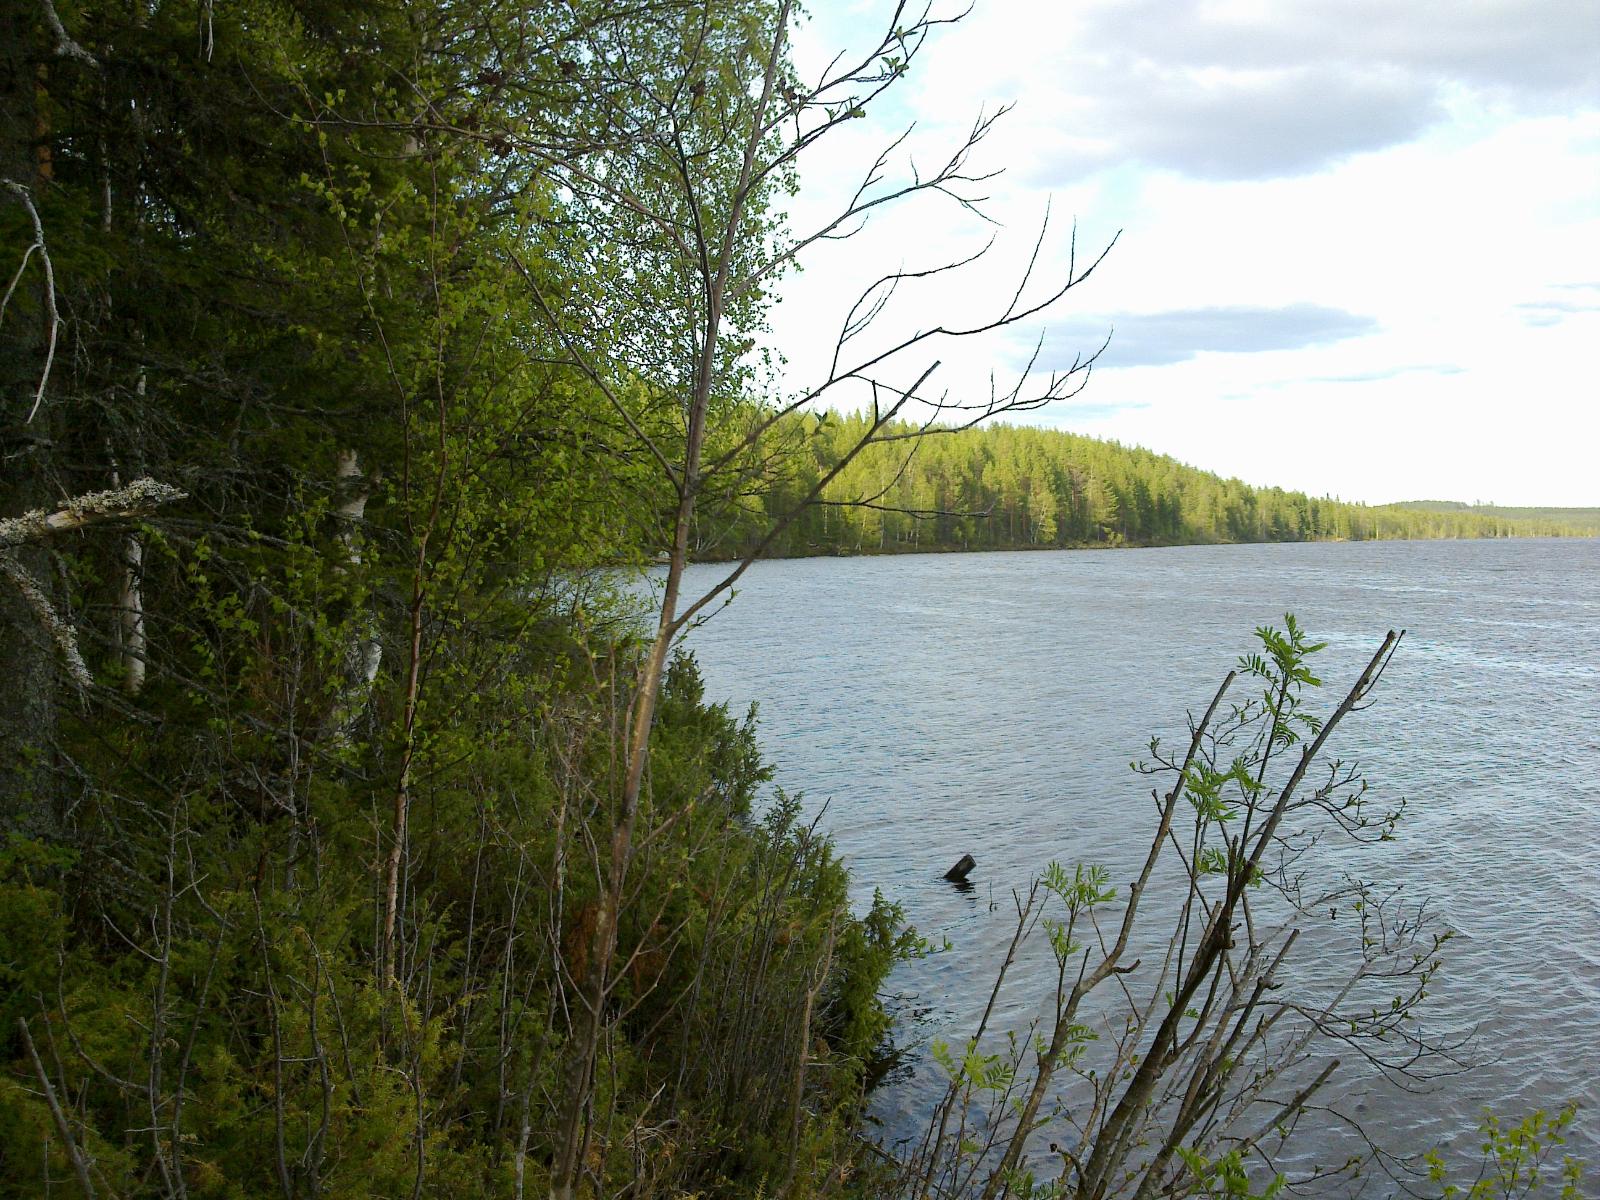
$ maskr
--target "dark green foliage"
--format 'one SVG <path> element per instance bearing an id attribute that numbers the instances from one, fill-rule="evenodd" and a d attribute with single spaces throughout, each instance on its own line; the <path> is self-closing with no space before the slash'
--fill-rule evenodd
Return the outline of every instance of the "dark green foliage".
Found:
<path id="1" fill-rule="evenodd" d="M 586 688 L 546 705 L 535 741 L 502 735 L 430 775 L 416 802 L 403 992 L 377 986 L 371 973 L 371 828 L 354 787 L 312 784 L 306 821 L 259 813 L 198 764 L 183 772 L 174 761 L 196 734 L 147 739 L 112 785 L 96 790 L 85 826 L 120 831 L 79 858 L 15 841 L 0 866 L 7 1027 L 26 1016 L 58 1095 L 73 1097 L 73 1128 L 107 1190 L 125 1196 L 165 1194 L 164 1176 L 181 1172 L 191 1196 L 408 1194 L 421 1175 L 429 1194 L 470 1196 L 505 1189 L 520 1144 L 522 1112 L 532 1112 L 526 1171 L 538 1176 L 547 1089 L 563 1035 L 553 963 L 581 973 L 570 948 L 591 890 L 579 862 L 608 715 Z M 668 1189 L 781 1174 L 789 1160 L 790 1098 L 799 1055 L 823 1064 L 804 1089 L 803 1134 L 813 1140 L 856 1101 L 863 1064 L 884 1029 L 875 991 L 901 947 L 896 917 L 880 904 L 861 922 L 848 913 L 845 871 L 788 799 L 755 816 L 762 767 L 750 725 L 704 704 L 692 662 L 680 658 L 671 674 L 656 735 L 651 852 L 642 860 L 622 941 L 628 981 L 596 1148 L 603 1177 L 624 1180 L 644 1161 L 653 1186 Z M 8 1037 L 12 1067 L 0 1092 L 0 1172 L 10 1195 L 31 1195 L 72 1170 L 15 1038 Z M 818 994 L 811 1044 L 803 1043 L 799 1002 L 809 988 Z M 557 852 L 571 856 L 564 885 Z"/>

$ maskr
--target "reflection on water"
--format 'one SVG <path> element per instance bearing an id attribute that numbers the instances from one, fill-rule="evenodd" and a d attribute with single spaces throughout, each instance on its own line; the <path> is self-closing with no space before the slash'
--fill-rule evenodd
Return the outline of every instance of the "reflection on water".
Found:
<path id="1" fill-rule="evenodd" d="M 1175 742 L 1259 627 L 1292 610 L 1315 639 L 1330 643 L 1318 659 L 1329 709 L 1391 626 L 1409 631 L 1372 707 L 1343 725 L 1333 752 L 1362 762 L 1380 797 L 1410 801 L 1398 842 L 1343 864 L 1370 876 L 1401 882 L 1458 932 L 1430 1005 L 1437 1030 L 1478 1025 L 1483 1065 L 1419 1098 L 1380 1088 L 1346 1071 L 1347 1104 L 1400 1145 L 1477 1144 L 1470 1135 L 1485 1104 L 1510 1114 L 1575 1098 L 1589 1108 L 1570 1144 L 1593 1161 L 1600 1153 L 1600 635 L 1600 541 L 1327 544 L 805 560 L 760 564 L 745 576 L 735 603 L 690 637 L 713 697 L 761 704 L 764 742 L 783 786 L 832 803 L 825 819 L 864 897 L 880 887 L 930 939 L 954 949 L 900 970 L 892 984 L 907 1012 L 927 1009 L 924 1033 L 960 1038 L 981 1009 L 1010 932 L 1010 896 L 1049 860 L 1106 862 L 1119 879 L 1142 857 L 1151 825 L 1148 783 L 1127 771 L 1155 733 Z M 878 1113 L 890 1135 L 911 1131 L 937 1079 L 914 1053 L 912 1077 L 884 1090 Z M 1020 1026 L 1042 1011 L 1048 954 L 1039 946 L 1008 991 L 1006 1016 Z M 965 852 L 978 860 L 967 888 L 952 888 L 940 875 Z M 690 588 L 718 575 L 708 565 L 691 570 Z"/>

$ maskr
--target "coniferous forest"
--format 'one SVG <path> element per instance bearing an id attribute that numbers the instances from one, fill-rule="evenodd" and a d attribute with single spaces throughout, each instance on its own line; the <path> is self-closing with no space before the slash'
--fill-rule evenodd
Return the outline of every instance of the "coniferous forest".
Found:
<path id="1" fill-rule="evenodd" d="M 879 993 L 891 965 L 920 946 L 889 903 L 851 907 L 845 869 L 793 799 L 771 795 L 752 720 L 710 703 L 676 636 L 716 597 L 681 592 L 690 555 L 1533 532 L 1477 515 L 1396 514 L 1221 481 L 1140 451 L 1014 426 L 905 438 L 923 373 L 911 366 L 872 415 L 818 417 L 856 366 L 799 396 L 767 395 L 753 359 L 774 285 L 809 242 L 783 218 L 803 153 L 901 78 L 936 21 L 895 11 L 872 52 L 802 80 L 788 62 L 788 0 L 442 0 L 428 2 L 40 0 L 0 6 L 0 403 L 0 1196 L 227 1198 L 934 1194 L 866 1147 L 859 1118 L 890 1027 Z M 1222 1169 L 1198 1144 L 1150 1170 L 1210 1195 Z M 1002 419 L 1071 392 L 1077 370 L 977 412 Z M 954 193 L 971 177 L 961 152 L 901 192 Z M 1042 312 L 1094 265 L 981 325 L 992 330 Z M 655 609 L 620 581 L 660 560 L 667 566 Z M 1016 1152 L 998 1173 L 965 1175 L 965 1195 L 1012 1188 Z M 1106 1158 L 1082 1194 L 1107 1195 L 1121 1159 Z M 1288 642 L 1278 661 L 1286 698 L 1303 672 Z M 1159 1113 L 1130 1093 L 1129 1122 Z"/>
<path id="2" fill-rule="evenodd" d="M 898 444 L 877 444 L 853 458 L 774 547 L 780 554 L 859 553 L 1299 541 L 1593 535 L 1593 510 L 1484 509 L 1459 505 L 1392 504 L 1368 506 L 1225 479 L 1151 452 L 1056 430 L 1000 424 L 930 433 L 909 456 Z M 778 459 L 759 498 L 702 522 L 700 550 L 709 557 L 736 555 L 757 544 L 776 516 L 784 512 L 857 443 L 868 420 L 866 414 L 793 416 L 784 455 Z"/>

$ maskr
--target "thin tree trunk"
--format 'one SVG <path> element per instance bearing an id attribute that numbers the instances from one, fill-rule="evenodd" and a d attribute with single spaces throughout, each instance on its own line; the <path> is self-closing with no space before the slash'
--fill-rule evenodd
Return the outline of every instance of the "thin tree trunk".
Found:
<path id="1" fill-rule="evenodd" d="M 799 1165 L 799 1143 L 802 1126 L 803 1104 L 807 1068 L 810 1060 L 811 1032 L 816 999 L 827 979 L 832 963 L 838 916 L 836 912 L 830 922 L 821 965 L 805 995 L 799 1034 L 799 1052 L 790 1104 L 789 1162 L 787 1176 L 782 1192 L 786 1196 L 793 1193 Z"/>
<path id="2" fill-rule="evenodd" d="M 118 602 L 121 643 L 120 653 L 123 670 L 122 689 L 129 696 L 139 696 L 145 683 L 147 645 L 142 587 L 143 567 L 143 546 L 138 534 L 128 534 L 122 545 L 123 572 Z"/>
<path id="3" fill-rule="evenodd" d="M 368 702 L 382 662 L 382 646 L 375 619 L 369 614 L 355 619 L 343 653 L 343 682 L 332 712 L 329 736 L 336 745 L 345 745 L 351 740 L 355 726 Z M 357 451 L 350 449 L 340 450 L 335 471 L 335 492 L 338 502 L 334 510 L 338 539 L 346 561 L 337 569 L 342 573 L 353 571 L 362 564 L 360 529 L 372 483 L 363 475 Z"/>
<path id="4" fill-rule="evenodd" d="M 142 541 L 136 532 L 125 536 L 121 549 L 122 571 L 118 596 L 119 659 L 122 670 L 122 691 L 131 697 L 138 697 L 146 680 L 147 644 L 142 586 L 144 557 Z M 146 394 L 147 386 L 146 370 L 141 366 L 136 377 L 135 394 L 141 404 Z M 107 182 L 107 200 L 103 214 L 103 228 L 110 230 L 109 176 Z M 121 486 L 117 472 L 113 471 L 113 486 Z"/>
<path id="5" fill-rule="evenodd" d="M 396 935 L 400 878 L 408 829 L 410 786 L 416 746 L 416 724 L 418 709 L 422 646 L 424 593 L 423 572 L 426 542 L 419 551 L 410 612 L 410 631 L 408 663 L 404 696 L 403 739 L 400 768 L 392 806 L 391 843 L 386 861 L 381 959 L 382 979 L 385 984 L 395 983 L 397 960 Z"/>

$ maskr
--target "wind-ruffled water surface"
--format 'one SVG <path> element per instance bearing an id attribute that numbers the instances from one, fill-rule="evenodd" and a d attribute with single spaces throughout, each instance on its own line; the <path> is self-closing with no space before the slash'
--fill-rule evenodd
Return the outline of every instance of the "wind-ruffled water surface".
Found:
<path id="1" fill-rule="evenodd" d="M 1350 1065 L 1331 1095 L 1392 1145 L 1476 1154 L 1475 1128 L 1485 1105 L 1509 1116 L 1575 1099 L 1586 1106 L 1569 1145 L 1600 1171 L 1600 724 L 1600 541 L 1518 541 L 1337 543 L 789 560 L 756 564 L 740 582 L 735 600 L 689 636 L 713 699 L 760 706 L 763 743 L 784 789 L 803 792 L 850 865 L 862 900 L 878 887 L 924 935 L 953 949 L 901 967 L 890 983 L 910 1037 L 962 1039 L 976 1021 L 1011 932 L 1011 895 L 1051 860 L 1107 863 L 1121 885 L 1135 873 L 1154 824 L 1149 781 L 1128 770 L 1155 734 L 1176 747 L 1239 655 L 1255 648 L 1252 630 L 1292 611 L 1313 639 L 1329 643 L 1314 663 L 1326 684 L 1312 711 L 1329 712 L 1391 627 L 1408 631 L 1370 709 L 1351 716 L 1331 750 L 1362 764 L 1379 803 L 1405 796 L 1409 805 L 1397 841 L 1352 860 L 1364 875 L 1403 884 L 1457 934 L 1424 1013 L 1435 1032 L 1477 1026 L 1479 1067 L 1415 1095 L 1376 1085 Z M 911 1054 L 912 1070 L 879 1093 L 874 1107 L 889 1139 L 914 1133 L 940 1080 L 924 1055 Z M 1054 973 L 1043 939 L 1016 969 L 1001 1019 L 1020 1026 L 1043 1011 Z M 940 874 L 964 852 L 977 858 L 973 891 L 955 891 Z M 1334 1131 L 1304 1146 L 1305 1161 L 1330 1159 L 1346 1149 Z M 712 584 L 726 569 L 710 564 L 690 568 L 685 594 Z"/>

